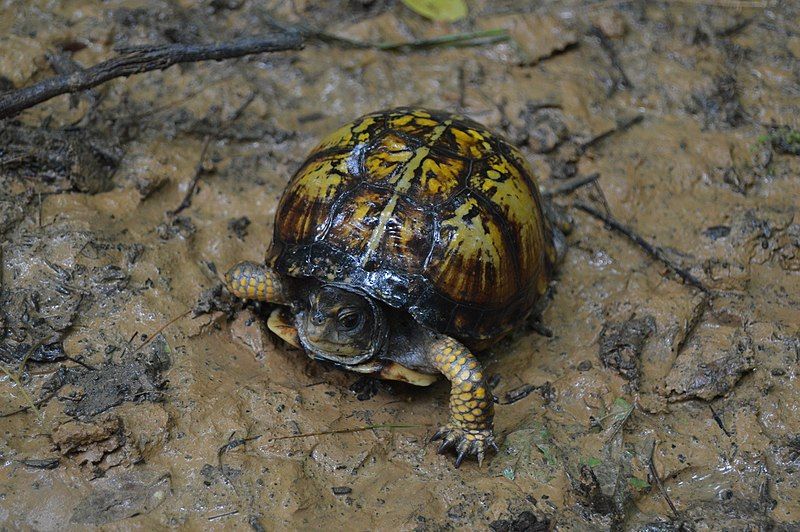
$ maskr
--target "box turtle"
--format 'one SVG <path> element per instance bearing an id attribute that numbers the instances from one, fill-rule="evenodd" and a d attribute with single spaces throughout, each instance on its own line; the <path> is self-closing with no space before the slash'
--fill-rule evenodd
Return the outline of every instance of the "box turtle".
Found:
<path id="1" fill-rule="evenodd" d="M 547 218 L 537 184 L 519 150 L 471 119 L 449 113 L 413 108 L 401 108 L 372 113 L 347 124 L 323 139 L 292 178 L 282 196 L 276 212 L 273 239 L 264 263 L 240 262 L 226 273 L 227 289 L 237 297 L 280 304 L 267 321 L 271 330 L 315 359 L 330 361 L 348 370 L 427 386 L 443 374 L 451 383 L 449 422 L 432 437 L 443 440 L 438 452 L 455 449 L 457 467 L 466 456 L 476 456 L 480 463 L 489 447 L 497 449 L 493 433 L 493 396 L 479 361 L 473 353 L 500 338 L 528 316 L 547 292 L 563 239 Z"/>

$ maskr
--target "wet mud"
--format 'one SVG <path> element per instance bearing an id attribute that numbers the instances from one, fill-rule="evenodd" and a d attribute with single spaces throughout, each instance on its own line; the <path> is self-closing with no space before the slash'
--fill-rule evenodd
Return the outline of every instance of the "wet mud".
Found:
<path id="1" fill-rule="evenodd" d="M 309 33 L 305 49 L 219 62 L 190 64 L 110 82 L 83 93 L 55 98 L 0 123 L 0 365 L 0 528 L 9 530 L 158 529 L 285 529 L 698 530 L 793 530 L 800 527 L 800 115 L 800 9 L 795 2 L 615 2 L 584 3 L 470 2 L 470 18 L 454 23 L 433 23 L 392 1 L 282 2 L 75 2 L 6 2 L 0 20 L 0 91 L 16 88 L 109 58 L 119 46 L 224 40 L 290 25 Z M 362 378 L 313 361 L 278 340 L 264 326 L 270 308 L 238 303 L 222 289 L 219 274 L 239 260 L 261 260 L 270 239 L 277 200 L 286 182 L 321 136 L 362 113 L 402 104 L 459 111 L 504 134 L 528 156 L 544 190 L 566 190 L 552 197 L 571 234 L 551 300 L 541 316 L 482 355 L 498 400 L 495 423 L 501 449 L 480 467 L 469 461 L 457 469 L 427 441 L 447 415 L 448 385 L 443 382 L 424 388 Z M 611 215 L 708 288 L 702 291 L 574 204 L 581 202 Z M 353 47 L 351 43 L 410 43 L 442 35 L 501 28 L 511 39 L 468 46 Z M 599 179 L 575 190 L 564 184 L 596 173 Z"/>

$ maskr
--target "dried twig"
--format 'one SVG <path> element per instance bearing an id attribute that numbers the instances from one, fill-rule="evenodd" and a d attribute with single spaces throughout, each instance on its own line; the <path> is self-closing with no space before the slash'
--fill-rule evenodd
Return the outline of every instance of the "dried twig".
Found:
<path id="1" fill-rule="evenodd" d="M 729 438 L 732 436 L 725 426 L 722 419 L 716 411 L 715 411 L 711 405 L 708 406 L 712 414 L 714 420 L 720 428 Z"/>
<path id="2" fill-rule="evenodd" d="M 25 406 L 19 408 L 13 411 L 4 413 L 0 413 L 0 418 L 5 418 L 14 416 L 21 413 L 24 413 L 32 409 L 36 412 L 37 416 L 39 416 L 41 412 L 37 409 L 45 404 L 56 395 L 56 391 L 52 391 L 44 396 L 40 397 L 40 399 Z"/>
<path id="3" fill-rule="evenodd" d="M 697 288 L 707 294 L 712 292 L 702 282 L 690 273 L 670 259 L 661 248 L 648 242 L 630 228 L 622 224 L 612 217 L 602 213 L 590 206 L 580 202 L 574 202 L 573 206 L 589 214 L 595 218 L 603 222 L 612 229 L 618 232 L 643 249 L 649 255 L 665 265 L 687 283 Z"/>
<path id="4" fill-rule="evenodd" d="M 298 434 L 294 435 L 281 436 L 269 438 L 267 441 L 272 442 L 283 440 L 303 438 L 316 436 L 340 434 L 360 432 L 377 429 L 413 428 L 419 428 L 424 426 L 418 425 L 390 424 L 379 424 L 377 425 L 371 425 L 362 427 L 324 431 Z"/>
<path id="5" fill-rule="evenodd" d="M 566 194 L 593 182 L 598 180 L 600 176 L 599 173 L 593 173 L 585 176 L 580 176 L 560 181 L 558 185 L 555 186 L 542 191 L 542 195 L 545 197 L 552 197 L 558 195 Z"/>
<path id="6" fill-rule="evenodd" d="M 579 154 L 583 154 L 589 148 L 599 143 L 614 134 L 626 131 L 627 129 L 640 122 L 644 119 L 644 115 L 639 114 L 630 118 L 624 119 L 617 123 L 614 128 L 599 134 L 593 137 L 579 146 L 578 149 Z"/>
<path id="7" fill-rule="evenodd" d="M 226 517 L 239 514 L 239 510 L 234 510 L 227 512 L 208 517 L 208 521 L 212 521 Z"/>
<path id="8" fill-rule="evenodd" d="M 602 48 L 608 57 L 612 67 L 616 70 L 620 80 L 615 80 L 615 90 L 618 86 L 624 89 L 632 88 L 632 85 L 620 62 L 619 57 L 610 39 L 600 28 L 593 26 L 590 31 L 589 34 L 597 38 Z"/>
<path id="9" fill-rule="evenodd" d="M 221 468 L 222 462 L 222 456 L 227 452 L 248 442 L 257 440 L 262 436 L 260 435 L 250 437 L 237 439 L 235 440 L 231 440 L 227 443 L 219 448 L 217 454 L 219 463 Z M 231 438 L 233 435 L 231 433 Z"/>
<path id="10" fill-rule="evenodd" d="M 71 357 L 71 356 L 66 355 L 65 354 L 64 359 L 72 362 L 79 365 L 88 370 L 93 371 L 97 371 L 97 368 L 85 362 L 78 358 Z"/>
<path id="11" fill-rule="evenodd" d="M 33 409 L 39 419 L 44 419 L 40 411 L 30 395 L 24 387 L 21 381 L 8 369 L 4 365 L 0 364 L 0 370 L 17 386 L 27 403 L 27 406 L 12 413 L 11 414 L 29 409 Z M 1 417 L 8 417 L 4 413 Z"/>
<path id="12" fill-rule="evenodd" d="M 679 518 L 680 516 L 668 493 L 667 493 L 659 476 L 654 463 L 654 455 L 657 443 L 655 440 L 653 444 L 650 455 L 649 464 L 649 471 L 661 493 L 667 502 L 671 510 L 676 518 Z"/>
<path id="13" fill-rule="evenodd" d="M 294 32 L 263 37 L 249 37 L 228 42 L 207 44 L 174 44 L 159 46 L 143 46 L 127 48 L 121 51 L 118 56 L 88 68 L 79 70 L 69 74 L 53 77 L 30 86 L 0 95 L 0 119 L 11 117 L 24 110 L 59 95 L 87 90 L 113 79 L 155 70 L 162 70 L 179 63 L 229 59 L 252 54 L 300 49 L 303 45 L 303 38 Z"/>
<path id="14" fill-rule="evenodd" d="M 173 217 L 185 209 L 191 206 L 192 198 L 200 178 L 203 171 L 203 165 L 208 147 L 210 142 L 210 136 L 206 135 L 203 142 L 199 159 L 193 176 L 186 193 L 180 205 L 173 211 L 168 211 L 168 216 Z"/>
<path id="15" fill-rule="evenodd" d="M 143 348 L 149 344 L 152 340 L 162 333 L 165 329 L 179 320 L 189 315 L 192 311 L 192 309 L 188 309 L 188 310 L 181 314 L 175 317 L 160 327 L 150 336 L 135 349 L 130 353 L 133 354 L 139 352 Z"/>

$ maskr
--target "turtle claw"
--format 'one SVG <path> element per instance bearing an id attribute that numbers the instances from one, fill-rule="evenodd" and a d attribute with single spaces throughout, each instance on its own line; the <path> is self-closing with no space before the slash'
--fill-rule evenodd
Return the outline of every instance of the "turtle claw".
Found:
<path id="1" fill-rule="evenodd" d="M 432 442 L 442 439 L 446 436 L 449 431 L 446 427 L 442 427 L 437 430 L 437 431 L 430 439 L 429 441 Z"/>
<path id="2" fill-rule="evenodd" d="M 454 446 L 455 442 L 454 440 L 444 439 L 437 450 L 438 455 L 439 454 L 443 454 L 450 448 Z"/>
<path id="3" fill-rule="evenodd" d="M 462 451 L 458 453 L 455 463 L 455 468 L 459 468 L 463 460 L 466 455 L 466 450 L 462 450 Z"/>
<path id="4" fill-rule="evenodd" d="M 456 453 L 455 466 L 457 469 L 466 457 L 473 456 L 477 458 L 480 468 L 488 448 L 492 448 L 498 451 L 491 429 L 466 429 L 455 427 L 449 425 L 439 429 L 432 437 L 430 441 L 442 440 L 437 452 L 443 454 L 450 449 L 454 449 Z"/>

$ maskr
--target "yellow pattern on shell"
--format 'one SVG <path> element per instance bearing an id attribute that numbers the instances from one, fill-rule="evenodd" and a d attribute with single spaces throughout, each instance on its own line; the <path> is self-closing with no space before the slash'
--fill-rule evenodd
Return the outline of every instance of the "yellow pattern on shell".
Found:
<path id="1" fill-rule="evenodd" d="M 267 264 L 293 276 L 312 276 L 325 281 L 374 283 L 373 297 L 409 310 L 412 304 L 421 311 L 413 316 L 431 328 L 447 332 L 474 345 L 488 345 L 490 339 L 502 336 L 531 309 L 547 285 L 553 261 L 534 178 L 521 155 L 508 142 L 467 118 L 443 112 L 404 108 L 373 113 L 345 125 L 326 137 L 292 179 L 280 203 L 276 219 L 274 252 L 268 253 Z"/>
<path id="2" fill-rule="evenodd" d="M 363 255 L 361 265 L 366 265 L 373 255 L 385 233 L 388 221 L 394 212 L 399 198 L 408 191 L 411 186 L 417 170 L 430 152 L 429 145 L 424 145 L 415 150 L 413 156 L 405 165 L 401 173 L 388 181 L 394 185 L 393 194 L 381 213 L 376 226 L 367 244 L 367 250 Z M 452 121 L 447 120 L 435 126 L 427 139 L 428 144 L 434 143 L 445 131 Z"/>

